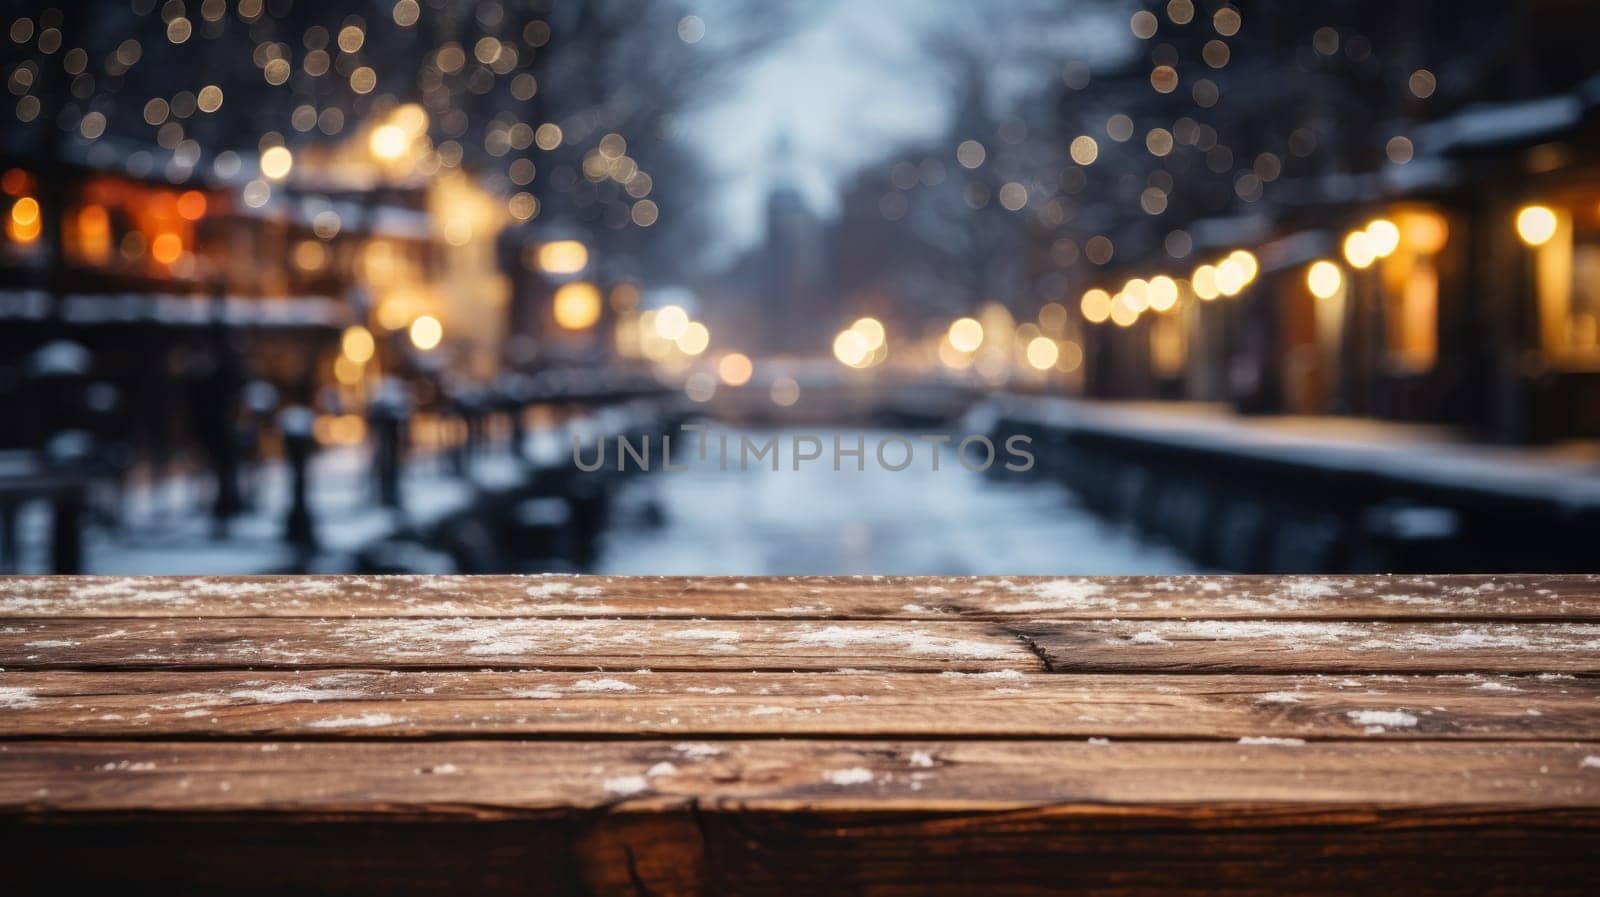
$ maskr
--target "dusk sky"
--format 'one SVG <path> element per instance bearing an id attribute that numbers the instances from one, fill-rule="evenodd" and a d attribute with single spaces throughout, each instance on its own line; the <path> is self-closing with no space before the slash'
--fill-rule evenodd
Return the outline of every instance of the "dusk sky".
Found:
<path id="1" fill-rule="evenodd" d="M 997 109 L 1003 109 L 1024 88 L 1050 82 L 1065 53 L 1096 61 L 1118 56 L 1130 46 L 1125 16 L 1116 2 L 1078 2 L 1085 14 L 1064 31 L 1042 33 L 1014 8 L 1009 12 L 942 0 L 877 0 L 866 3 L 822 0 L 805 16 L 797 17 L 793 31 L 718 83 L 680 133 L 704 154 L 719 186 L 714 198 L 722 221 L 712 263 L 761 236 L 763 205 L 776 178 L 787 174 L 818 213 L 828 215 L 837 203 L 836 187 L 849 174 L 907 144 L 934 138 L 946 128 L 953 98 L 949 71 L 929 46 L 940 34 L 970 41 L 974 53 L 995 55 L 988 68 Z M 704 46 L 716 49 L 720 28 L 739 26 L 718 15 L 718 0 L 706 0 L 697 9 L 705 24 Z M 1011 43 L 1002 55 L 996 35 L 1013 28 L 1040 46 L 1051 45 L 1050 58 L 1034 59 Z M 785 166 L 771 155 L 784 136 L 790 143 L 790 161 Z"/>

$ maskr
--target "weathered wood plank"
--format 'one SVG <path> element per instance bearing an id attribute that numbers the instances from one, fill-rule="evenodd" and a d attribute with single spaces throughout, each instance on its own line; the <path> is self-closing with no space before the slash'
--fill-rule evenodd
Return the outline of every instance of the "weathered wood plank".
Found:
<path id="1" fill-rule="evenodd" d="M 1102 894 L 1587 893 L 1600 869 L 1600 676 L 1600 581 L 1596 577 L 1012 580 L 852 579 L 342 578 L 274 580 L 0 579 L 0 862 L 28 892 L 122 889 L 241 893 L 880 894 Z"/>
<path id="2" fill-rule="evenodd" d="M 1256 620 L 1125 621 L 1016 623 L 1016 629 L 1043 653 L 1055 671 L 1406 673 L 1454 673 L 1484 671 L 1507 673 L 1600 673 L 1600 625 L 1583 623 L 1531 624 L 1493 623 L 1398 623 Z"/>
<path id="3" fill-rule="evenodd" d="M 395 617 L 400 616 L 847 619 L 857 618 L 910 620 L 1051 618 L 1056 619 L 1242 619 L 1257 618 L 1420 621 L 1515 620 L 1600 621 L 1600 576 L 1530 576 L 1152 577 L 1052 578 L 893 577 L 721 578 L 484 576 L 480 577 L 18 577 L 0 578 L 0 617 Z"/>
<path id="4" fill-rule="evenodd" d="M 599 738 L 716 736 L 1259 739 L 1585 739 L 1600 735 L 1600 679 L 1460 676 L 1172 676 L 991 673 L 939 675 L 854 672 L 798 674 L 427 672 L 346 671 L 305 673 L 231 672 L 49 672 L 0 674 L 0 738 L 204 738 L 594 737 Z"/>
<path id="5" fill-rule="evenodd" d="M 285 894 L 394 895 L 460 894 L 577 897 L 711 897 L 715 895 L 834 896 L 842 894 L 1032 897 L 1063 894 L 1262 897 L 1351 894 L 1444 897 L 1461 895 L 1592 895 L 1600 852 L 1592 810 L 1406 811 L 1234 806 L 1176 817 L 1160 809 L 1048 807 L 992 813 L 754 811 L 732 801 L 661 814 L 605 813 L 482 821 L 477 819 L 409 820 L 396 824 L 266 814 L 71 818 L 54 824 L 0 823 L 0 858 L 17 893 L 220 893 L 272 897 Z"/>
<path id="6" fill-rule="evenodd" d="M 1412 673 L 1600 673 L 1600 624 L 1318 622 L 1269 620 L 958 622 L 589 620 L 422 618 L 320 620 L 287 618 L 167 620 L 131 619 L 12 620 L 0 629 L 0 669 L 205 669 L 209 668 L 316 669 L 348 667 L 509 669 L 798 670 L 856 669 L 913 671 L 1043 669 L 1037 649 L 1056 671 Z"/>
<path id="7" fill-rule="evenodd" d="M 554 810 L 654 812 L 690 804 L 734 804 L 749 810 L 987 812 L 1049 808 L 1115 815 L 1119 806 L 1159 807 L 1174 817 L 1215 818 L 1217 805 L 1419 810 L 1495 806 L 1504 811 L 1575 808 L 1600 812 L 1600 742 L 1528 743 L 1358 743 L 1270 745 L 1200 742 L 830 741 L 764 740 L 711 742 L 412 741 L 235 743 L 231 742 L 0 742 L 0 812 L 29 816 L 99 812 L 234 813 L 488 818 Z"/>
<path id="8" fill-rule="evenodd" d="M 491 668 L 709 670 L 990 670 L 1043 668 L 1038 658 L 1025 644 L 998 624 L 984 622 L 744 621 L 632 621 L 511 618 L 279 619 L 136 619 L 13 620 L 0 627 L 0 669 L 90 668 L 153 669 L 374 667 L 486 669 Z"/>

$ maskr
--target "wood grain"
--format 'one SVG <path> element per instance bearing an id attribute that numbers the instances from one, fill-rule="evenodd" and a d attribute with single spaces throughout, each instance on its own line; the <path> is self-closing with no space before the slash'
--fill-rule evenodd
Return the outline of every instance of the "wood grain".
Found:
<path id="1" fill-rule="evenodd" d="M 1503 623 L 1394 623 L 1258 620 L 1116 621 L 1098 622 L 1045 622 L 1017 624 L 1015 631 L 1040 650 L 1052 669 L 1063 671 L 1322 672 L 1461 673 L 1483 671 L 1514 673 L 1600 673 L 1600 625 L 1584 623 L 1521 624 Z"/>
<path id="2" fill-rule="evenodd" d="M 851 669 L 943 672 L 991 670 L 1389 673 L 1435 672 L 1600 673 L 1600 623 L 1389 623 L 1263 620 L 963 622 L 584 620 L 501 618 L 217 619 L 18 619 L 0 628 L 0 667 L 16 669 L 322 669 L 375 666 L 403 669 L 771 670 L 784 671 Z"/>
<path id="3" fill-rule="evenodd" d="M 0 667 L 17 669 L 88 668 L 152 669 L 389 667 L 394 668 L 677 670 L 830 670 L 844 668 L 940 671 L 1040 668 L 1039 658 L 1017 637 L 996 624 L 979 622 L 751 621 L 680 621 L 559 620 L 505 617 L 484 619 L 225 619 L 163 620 L 135 619 L 14 620 L 0 629 Z"/>
<path id="4" fill-rule="evenodd" d="M 1212 805 L 1383 808 L 1498 808 L 1507 812 L 1600 805 L 1600 742 L 1496 744 L 1462 743 L 1361 743 L 1270 745 L 1199 742 L 874 741 L 776 740 L 696 742 L 462 741 L 441 742 L 144 742 L 134 745 L 99 742 L 0 742 L 0 813 L 30 815 L 69 812 L 135 812 L 316 813 L 340 816 L 460 815 L 483 819 L 559 810 L 650 811 L 689 805 L 761 810 L 1000 812 L 1051 807 L 1062 813 L 1118 815 L 1121 807 L 1161 808 L 1170 818 L 1214 818 Z"/>
<path id="5" fill-rule="evenodd" d="M 110 891 L 249 894 L 958 895 L 1590 894 L 1600 865 L 1600 577 L 723 578 L 691 579 L 582 577 L 0 578 L 0 866 L 15 893 Z"/>
<path id="6" fill-rule="evenodd" d="M 1297 738 L 1540 740 L 1593 738 L 1600 732 L 1600 679 L 1521 676 L 1329 676 L 958 674 L 935 676 L 887 673 L 656 673 L 408 672 L 355 670 L 324 672 L 43 672 L 6 674 L 11 696 L 3 728 L 14 738 L 284 738 L 589 737 L 599 739 L 681 736 L 1084 738 L 1188 739 Z"/>
<path id="7" fill-rule="evenodd" d="M 226 577 L 14 577 L 0 580 L 0 617 L 450 617 L 846 619 L 946 620 L 952 619 L 1249 619 L 1253 618 L 1410 621 L 1527 620 L 1600 621 L 1600 576 L 1477 576 L 1266 577 L 1262 576 L 1052 577 L 715 577 L 699 578 L 568 576 Z"/>

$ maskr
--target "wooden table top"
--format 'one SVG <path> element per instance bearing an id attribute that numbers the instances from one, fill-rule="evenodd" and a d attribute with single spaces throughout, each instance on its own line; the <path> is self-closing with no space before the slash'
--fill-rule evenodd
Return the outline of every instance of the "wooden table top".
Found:
<path id="1" fill-rule="evenodd" d="M 1593 893 L 1600 864 L 1600 577 L 726 578 L 704 579 L 578 577 L 0 578 L 0 864 L 37 889 L 106 885 L 251 893 L 1122 893 Z"/>

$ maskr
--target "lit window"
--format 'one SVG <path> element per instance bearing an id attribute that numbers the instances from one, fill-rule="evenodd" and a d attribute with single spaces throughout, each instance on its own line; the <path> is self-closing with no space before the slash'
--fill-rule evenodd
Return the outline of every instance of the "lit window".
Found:
<path id="1" fill-rule="evenodd" d="M 1431 370 L 1437 361 L 1440 282 L 1439 256 L 1448 241 L 1449 231 L 1445 218 L 1432 210 L 1418 207 L 1398 210 L 1390 218 L 1400 234 L 1395 250 L 1379 262 L 1379 274 L 1383 287 L 1386 351 L 1389 365 L 1399 372 L 1420 373 Z"/>
<path id="2" fill-rule="evenodd" d="M 1600 206 L 1592 194 L 1548 205 L 1553 217 L 1549 234 L 1538 242 L 1522 237 L 1533 257 L 1534 286 L 1537 298 L 1542 348 L 1546 357 L 1555 363 L 1588 367 L 1600 361 Z"/>

